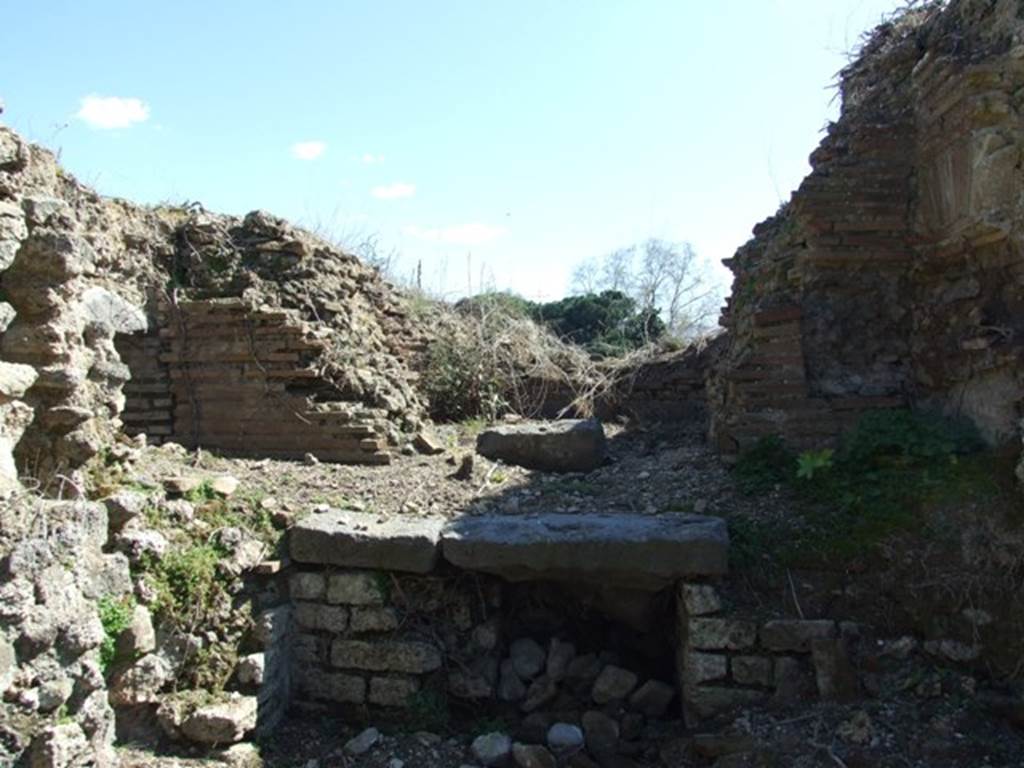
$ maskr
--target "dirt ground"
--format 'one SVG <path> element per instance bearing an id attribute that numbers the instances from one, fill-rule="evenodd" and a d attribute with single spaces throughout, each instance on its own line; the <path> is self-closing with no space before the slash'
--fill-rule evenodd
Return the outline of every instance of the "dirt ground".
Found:
<path id="1" fill-rule="evenodd" d="M 446 450 L 434 456 L 397 454 L 389 466 L 359 466 L 274 460 L 233 458 L 202 450 L 188 453 L 167 446 L 146 448 L 128 480 L 157 487 L 166 477 L 186 475 L 205 477 L 228 474 L 240 480 L 239 495 L 297 514 L 303 514 L 318 504 L 363 509 L 384 515 L 405 514 L 453 517 L 465 514 L 547 512 L 586 513 L 598 511 L 646 514 L 693 512 L 704 514 L 763 514 L 766 498 L 751 499 L 738 493 L 729 473 L 692 427 L 650 430 L 607 425 L 610 460 L 606 465 L 590 473 L 553 474 L 494 463 L 473 453 L 477 428 L 458 425 L 437 427 L 437 438 Z M 455 479 L 456 470 L 466 455 L 473 455 L 473 471 L 469 479 Z"/>

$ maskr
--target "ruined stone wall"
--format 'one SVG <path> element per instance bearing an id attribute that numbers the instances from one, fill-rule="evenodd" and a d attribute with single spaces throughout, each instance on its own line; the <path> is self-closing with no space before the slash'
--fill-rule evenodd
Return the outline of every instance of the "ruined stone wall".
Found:
<path id="1" fill-rule="evenodd" d="M 33 478 L 47 493 L 77 493 L 83 485 L 82 467 L 121 432 L 228 451 L 261 451 L 289 458 L 311 453 L 336 461 L 385 462 L 384 445 L 399 446 L 418 430 L 424 409 L 406 359 L 424 343 L 402 297 L 373 270 L 329 244 L 262 211 L 240 218 L 212 215 L 199 208 L 146 208 L 100 197 L 60 170 L 53 155 L 0 127 L 0 474 L 5 487 L 14 488 L 17 475 Z M 195 301 L 239 300 L 249 314 L 210 320 L 189 339 L 181 334 L 191 325 L 203 326 Z"/>
<path id="2" fill-rule="evenodd" d="M 726 262 L 735 274 L 733 294 L 722 318 L 731 338 L 709 384 L 713 437 L 722 451 L 735 452 L 767 434 L 778 434 L 800 448 L 829 443 L 864 410 L 901 406 L 934 407 L 973 419 L 994 445 L 1020 435 L 1022 248 L 1022 118 L 1020 98 L 1024 25 L 1018 4 L 1001 0 L 961 0 L 911 11 L 875 30 L 855 62 L 842 73 L 843 112 L 811 157 L 812 171 L 779 214 L 755 228 L 754 238 Z"/>
<path id="3" fill-rule="evenodd" d="M 50 502 L 41 500 L 21 505 L 19 516 L 0 514 L 0 689 L 5 694 L 0 702 L 0 765 L 16 765 L 23 756 L 31 766 L 113 765 L 114 713 L 110 705 L 100 661 L 100 647 L 105 637 L 96 602 L 101 598 L 128 595 L 132 588 L 127 559 L 121 554 L 104 553 L 109 516 L 101 504 L 86 502 Z"/>

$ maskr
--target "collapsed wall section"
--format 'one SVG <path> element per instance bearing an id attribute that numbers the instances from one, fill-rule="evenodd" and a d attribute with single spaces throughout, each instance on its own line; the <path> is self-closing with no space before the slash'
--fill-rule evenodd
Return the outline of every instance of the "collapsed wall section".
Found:
<path id="1" fill-rule="evenodd" d="M 843 114 L 811 157 L 812 171 L 779 214 L 755 228 L 754 238 L 725 263 L 735 272 L 734 289 L 721 321 L 729 331 L 728 347 L 710 377 L 711 434 L 720 449 L 731 454 L 768 435 L 779 435 L 798 448 L 829 444 L 865 410 L 902 406 L 933 407 L 972 419 L 993 445 L 1020 435 L 1022 266 L 1022 117 L 1020 99 L 1024 24 L 1014 4 L 1003 0 L 963 0 L 911 10 L 876 29 L 859 56 L 842 74 Z"/>

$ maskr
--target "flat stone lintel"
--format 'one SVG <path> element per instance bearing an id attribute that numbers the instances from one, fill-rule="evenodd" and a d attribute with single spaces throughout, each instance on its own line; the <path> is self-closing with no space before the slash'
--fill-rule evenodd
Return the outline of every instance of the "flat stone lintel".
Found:
<path id="1" fill-rule="evenodd" d="M 461 569 L 493 574 L 512 581 L 549 580 L 592 583 L 607 586 L 655 591 L 686 577 L 722 575 L 727 572 L 728 536 L 725 522 L 719 518 L 690 515 L 645 516 L 613 513 L 467 516 L 451 520 L 405 516 L 383 518 L 374 514 L 338 510 L 306 517 L 291 530 L 291 558 L 303 563 L 421 573 L 432 571 L 440 556 Z"/>
<path id="2" fill-rule="evenodd" d="M 424 518 L 409 516 L 382 517 L 378 515 L 344 510 L 332 510 L 328 512 L 310 514 L 292 528 L 289 543 L 291 557 L 298 562 L 316 564 L 419 573 L 427 573 L 435 567 L 439 556 L 441 532 L 446 520 L 440 518 Z"/>
<path id="3" fill-rule="evenodd" d="M 442 535 L 442 557 L 460 568 L 494 574 L 512 581 L 547 579 L 596 583 L 604 585 L 654 591 L 687 577 L 721 575 L 727 572 L 728 534 L 724 519 L 691 515 L 648 516 L 605 513 L 583 514 L 554 514 L 465 517 L 452 521 Z"/>

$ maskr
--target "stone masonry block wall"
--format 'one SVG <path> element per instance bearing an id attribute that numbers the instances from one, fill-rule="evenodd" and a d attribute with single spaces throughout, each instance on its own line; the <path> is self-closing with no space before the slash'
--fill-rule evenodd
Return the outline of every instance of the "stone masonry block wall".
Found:
<path id="1" fill-rule="evenodd" d="M 726 608 L 715 585 L 701 582 L 680 583 L 678 594 L 679 649 L 677 658 L 679 687 L 682 694 L 684 718 L 691 728 L 704 720 L 771 699 L 786 701 L 819 695 L 825 698 L 841 698 L 852 695 L 857 689 L 856 677 L 845 653 L 840 625 L 831 620 L 770 619 L 749 617 Z"/>
<path id="2" fill-rule="evenodd" d="M 295 628 L 292 650 L 296 690 L 300 699 L 354 705 L 368 705 L 391 708 L 411 706 L 421 691 L 454 689 L 454 693 L 483 689 L 493 693 L 493 679 L 488 682 L 484 669 L 472 681 L 474 661 L 484 646 L 497 640 L 484 612 L 497 610 L 498 593 L 488 587 L 487 580 L 455 581 L 438 576 L 413 576 L 373 570 L 328 569 L 304 569 L 292 572 L 289 581 Z M 450 667 L 452 658 L 466 661 L 466 669 Z"/>

